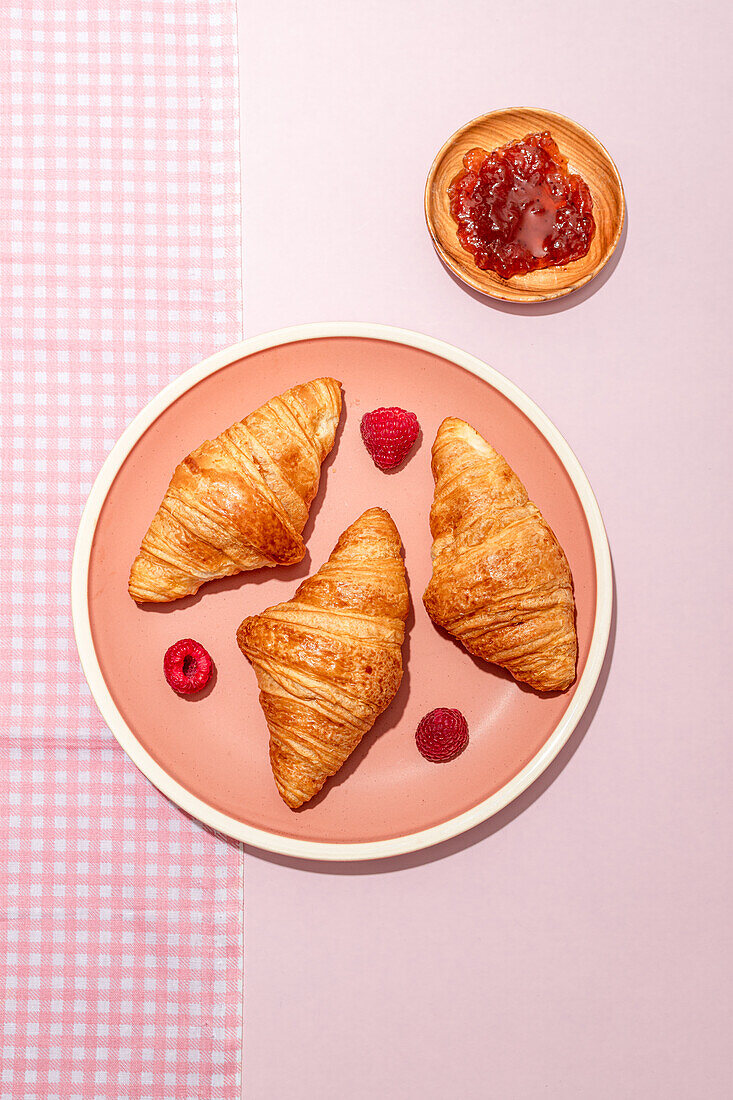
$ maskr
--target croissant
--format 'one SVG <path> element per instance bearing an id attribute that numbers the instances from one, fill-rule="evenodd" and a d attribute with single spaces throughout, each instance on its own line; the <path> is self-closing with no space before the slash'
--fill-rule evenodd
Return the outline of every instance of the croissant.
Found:
<path id="1" fill-rule="evenodd" d="M 539 691 L 565 691 L 575 679 L 577 645 L 572 575 L 564 553 L 536 505 L 529 500 L 525 487 L 506 462 L 469 424 L 457 418 L 448 418 L 441 424 L 431 452 L 435 491 L 431 514 L 433 574 L 422 599 L 432 620 L 457 638 L 470 653 L 507 669 L 513 677 Z"/>
<path id="2" fill-rule="evenodd" d="M 202 443 L 177 466 L 163 500 L 145 536 L 130 573 L 128 590 L 135 601 L 167 602 L 193 593 L 206 581 L 264 567 L 297 563 L 305 556 L 305 546 L 301 536 L 317 489 L 323 460 L 332 448 L 341 412 L 340 383 L 331 378 L 321 378 L 295 387 L 272 399 L 212 440 Z"/>
<path id="3" fill-rule="evenodd" d="M 270 732 L 270 761 L 277 789 L 288 806 L 295 809 L 312 798 L 340 768 L 393 699 L 402 679 L 402 645 L 409 600 L 400 536 L 389 514 L 380 508 L 369 509 L 342 534 L 328 561 L 300 586 L 292 599 L 242 621 L 236 636 L 240 649 L 254 668 L 260 690 L 260 700 Z"/>

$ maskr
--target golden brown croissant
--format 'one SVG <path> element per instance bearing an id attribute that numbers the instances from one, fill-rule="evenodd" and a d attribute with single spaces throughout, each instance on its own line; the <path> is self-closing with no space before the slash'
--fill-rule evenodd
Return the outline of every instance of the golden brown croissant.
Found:
<path id="1" fill-rule="evenodd" d="M 341 412 L 340 383 L 331 378 L 321 378 L 295 387 L 272 399 L 213 440 L 204 442 L 177 466 L 163 500 L 145 536 L 130 573 L 129 593 L 137 601 L 167 602 L 196 592 L 205 581 L 263 567 L 298 563 L 305 555 L 305 546 L 301 536 L 319 483 L 321 464 L 332 448 Z"/>
<path id="2" fill-rule="evenodd" d="M 430 518 L 433 540 L 433 575 L 422 599 L 432 620 L 456 637 L 470 653 L 504 667 L 517 679 L 540 691 L 566 690 L 575 678 L 577 646 L 572 578 L 568 562 L 553 533 L 510 466 L 468 423 L 456 418 L 447 418 L 440 427 L 431 453 L 435 492 Z"/>
<path id="3" fill-rule="evenodd" d="M 395 696 L 402 678 L 402 646 L 409 599 L 399 534 L 389 514 L 380 508 L 369 509 L 344 532 L 327 562 L 300 586 L 291 600 L 242 621 L 237 634 L 238 645 L 254 668 L 260 689 L 260 700 L 270 732 L 270 760 L 277 788 L 284 801 L 293 809 L 312 798 L 341 767 Z"/>

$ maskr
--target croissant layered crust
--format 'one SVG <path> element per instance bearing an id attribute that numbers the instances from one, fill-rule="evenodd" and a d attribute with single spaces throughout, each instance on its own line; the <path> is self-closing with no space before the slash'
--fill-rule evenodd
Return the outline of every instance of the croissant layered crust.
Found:
<path id="1" fill-rule="evenodd" d="M 433 541 L 433 574 L 422 599 L 432 620 L 459 640 L 470 653 L 505 668 L 517 679 L 540 691 L 564 691 L 574 682 L 577 657 L 575 609 L 571 571 L 562 548 L 516 474 L 482 436 L 463 420 L 448 417 L 440 427 L 431 453 L 435 492 L 430 518 Z"/>
<path id="2" fill-rule="evenodd" d="M 303 582 L 291 600 L 243 621 L 236 636 L 241 650 L 254 668 L 260 690 L 260 700 L 270 733 L 270 762 L 279 794 L 293 810 L 316 795 L 328 778 L 338 771 L 395 696 L 402 678 L 402 646 L 409 601 L 400 537 L 389 513 L 376 507 L 367 511 L 343 533 L 330 557 L 317 573 Z"/>
<path id="3" fill-rule="evenodd" d="M 321 378 L 295 387 L 269 401 L 211 441 L 204 442 L 177 466 L 163 500 L 146 533 L 130 573 L 129 593 L 137 601 L 165 602 L 194 593 L 208 580 L 264 567 L 297 563 L 305 556 L 305 546 L 301 536 L 317 489 L 323 460 L 332 449 L 341 412 L 341 385 L 333 378 Z"/>

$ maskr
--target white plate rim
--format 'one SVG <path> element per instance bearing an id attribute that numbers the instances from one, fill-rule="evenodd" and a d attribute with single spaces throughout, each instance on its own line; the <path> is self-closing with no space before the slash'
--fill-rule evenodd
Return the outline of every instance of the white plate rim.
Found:
<path id="1" fill-rule="evenodd" d="M 373 860 L 422 850 L 457 836 L 492 817 L 526 790 L 548 767 L 572 734 L 591 698 L 603 666 L 610 631 L 613 597 L 611 558 L 607 538 L 598 503 L 580 463 L 564 437 L 537 405 L 514 383 L 476 357 L 434 337 L 401 328 L 373 323 L 334 321 L 293 326 L 258 335 L 217 352 L 172 381 L 138 413 L 113 447 L 95 480 L 81 518 L 74 549 L 71 582 L 72 620 L 82 668 L 99 711 L 119 744 L 143 774 L 169 799 L 201 822 L 238 841 L 281 855 L 311 860 L 344 861 Z M 104 680 L 93 643 L 88 604 L 88 576 L 91 550 L 100 512 L 114 479 L 131 450 L 150 425 L 175 400 L 206 377 L 240 359 L 274 346 L 301 341 L 337 337 L 353 337 L 397 343 L 429 352 L 458 365 L 489 383 L 525 414 L 555 450 L 577 491 L 589 526 L 596 569 L 597 589 L 594 627 L 587 661 L 571 703 L 548 739 L 524 768 L 498 791 L 470 809 L 430 828 L 392 838 L 365 842 L 317 842 L 285 836 L 245 824 L 211 807 L 172 778 L 138 742 L 117 708 Z"/>

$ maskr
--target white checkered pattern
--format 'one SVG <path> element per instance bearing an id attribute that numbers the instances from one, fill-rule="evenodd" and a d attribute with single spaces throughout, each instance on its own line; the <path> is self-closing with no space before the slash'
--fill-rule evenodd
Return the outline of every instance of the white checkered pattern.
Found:
<path id="1" fill-rule="evenodd" d="M 0 117 L 0 333 L 2 361 L 0 404 L 0 525 L 3 553 L 0 575 L 0 630 L 3 640 L 0 760 L 0 921 L 1 1099 L 173 1098 L 231 1100 L 239 1093 L 241 851 L 174 808 L 135 771 L 104 727 L 81 676 L 69 620 L 69 570 L 76 527 L 94 476 L 124 424 L 166 382 L 209 352 L 240 338 L 237 90 L 234 0 L 19 1 L 3 14 L 0 47 L 5 97 Z"/>

